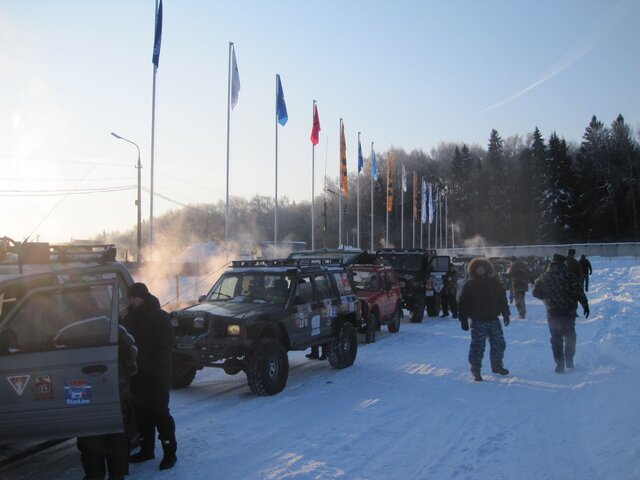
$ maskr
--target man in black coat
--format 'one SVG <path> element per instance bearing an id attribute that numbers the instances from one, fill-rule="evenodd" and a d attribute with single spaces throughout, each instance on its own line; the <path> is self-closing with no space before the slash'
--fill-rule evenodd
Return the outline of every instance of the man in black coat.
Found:
<path id="1" fill-rule="evenodd" d="M 583 253 L 578 261 L 582 269 L 584 284 L 584 288 L 585 292 L 588 292 L 589 280 L 589 276 L 593 274 L 592 266 L 590 262 Z"/>
<path id="2" fill-rule="evenodd" d="M 577 315 L 576 311 L 578 301 L 582 305 L 585 318 L 589 316 L 590 311 L 587 298 L 574 274 L 570 273 L 566 265 L 565 257 L 555 253 L 552 260 L 547 269 L 534 283 L 533 296 L 544 301 L 547 312 L 547 319 L 551 336 L 551 343 L 553 356 L 556 363 L 555 373 L 562 373 L 567 368 L 573 368 L 576 345 L 575 319 Z"/>
<path id="3" fill-rule="evenodd" d="M 127 289 L 130 302 L 128 312 L 124 320 L 124 324 L 134 337 L 138 350 L 138 373 L 130 380 L 136 419 L 141 438 L 141 450 L 128 459 L 135 464 L 155 458 L 154 449 L 156 428 L 163 448 L 164 455 L 160 465 L 161 470 L 172 468 L 176 462 L 177 444 L 175 434 L 175 422 L 169 411 L 169 396 L 171 373 L 171 360 L 174 341 L 173 331 L 168 314 L 160 308 L 160 304 L 157 298 L 149 293 L 147 286 L 143 283 L 134 283 Z"/>
<path id="4" fill-rule="evenodd" d="M 487 339 L 488 337 L 490 344 L 490 356 L 492 372 L 502 375 L 508 375 L 509 371 L 503 367 L 503 359 L 506 343 L 498 316 L 502 315 L 505 327 L 509 325 L 510 319 L 510 312 L 505 291 L 500 282 L 494 275 L 494 269 L 489 261 L 478 256 L 469 262 L 468 269 L 470 280 L 466 282 L 461 292 L 458 304 L 461 326 L 464 331 L 469 330 L 469 319 L 472 319 L 471 330 L 471 343 L 468 357 L 472 374 L 474 381 L 482 381 L 481 366 Z"/>

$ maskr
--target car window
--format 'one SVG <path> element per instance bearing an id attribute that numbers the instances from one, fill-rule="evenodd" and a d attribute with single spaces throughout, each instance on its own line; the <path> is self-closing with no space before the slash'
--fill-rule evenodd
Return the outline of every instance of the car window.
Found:
<path id="1" fill-rule="evenodd" d="M 379 290 L 379 285 L 378 276 L 375 271 L 358 271 L 354 270 L 354 278 L 355 288 L 358 290 Z"/>
<path id="2" fill-rule="evenodd" d="M 314 293 L 310 278 L 308 277 L 302 277 L 298 279 L 297 291 L 296 296 L 300 297 L 301 302 L 305 304 L 312 303 L 314 300 Z"/>
<path id="3" fill-rule="evenodd" d="M 347 273 L 345 272 L 336 272 L 332 275 L 334 275 L 334 279 L 339 291 L 341 296 L 352 294 L 354 292 L 352 284 Z"/>
<path id="4" fill-rule="evenodd" d="M 107 285 L 47 290 L 33 294 L 17 307 L 14 314 L 3 322 L 0 332 L 1 355 L 49 351 L 71 348 L 82 348 L 92 346 L 109 344 L 110 323 L 113 293 L 113 285 Z"/>
<path id="5" fill-rule="evenodd" d="M 319 300 L 331 299 L 332 297 L 331 286 L 329 282 L 329 278 L 323 274 L 319 275 L 315 275 L 314 280 L 318 294 Z"/>
<path id="6" fill-rule="evenodd" d="M 238 277 L 234 275 L 226 275 L 220 278 L 212 288 L 207 297 L 207 301 L 226 301 L 234 298 L 237 285 L 238 285 Z"/>

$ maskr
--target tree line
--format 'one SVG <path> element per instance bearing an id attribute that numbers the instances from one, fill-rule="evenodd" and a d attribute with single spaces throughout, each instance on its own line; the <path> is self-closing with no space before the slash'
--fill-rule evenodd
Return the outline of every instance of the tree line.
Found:
<path id="1" fill-rule="evenodd" d="M 360 248 L 379 248 L 385 246 L 388 213 L 388 238 L 390 246 L 422 247 L 433 246 L 437 227 L 433 224 L 421 224 L 422 180 L 432 185 L 432 192 L 442 192 L 441 234 L 446 213 L 448 245 L 455 234 L 455 246 L 464 246 L 465 241 L 480 237 L 489 244 L 500 245 L 629 241 L 638 239 L 640 204 L 638 181 L 640 170 L 640 144 L 621 114 L 608 126 L 593 116 L 578 144 L 567 141 L 556 132 L 551 132 L 546 139 L 537 127 L 525 136 L 517 135 L 503 139 L 495 128 L 490 133 L 486 148 L 476 144 L 442 142 L 428 153 L 418 149 L 408 152 L 398 147 L 377 154 L 379 178 L 371 182 L 371 163 L 368 157 L 362 172 L 349 174 L 349 196 L 339 201 L 335 193 L 340 191 L 339 178 L 326 178 L 324 191 L 314 201 L 315 248 L 335 248 L 338 244 L 339 202 L 342 207 L 342 244 L 357 245 L 358 189 L 360 206 Z M 214 204 L 191 205 L 186 208 L 171 211 L 154 220 L 155 237 L 179 250 L 194 242 L 224 242 L 225 204 L 221 201 Z M 250 199 L 235 197 L 230 198 L 229 238 L 243 248 L 252 249 L 261 241 L 274 239 L 274 201 L 272 197 L 257 195 Z M 311 247 L 311 201 L 292 201 L 285 197 L 278 201 L 278 240 L 304 241 Z M 135 227 L 129 231 L 109 233 L 107 239 L 132 252 L 135 245 Z M 389 159 L 392 159 L 393 198 L 391 212 L 387 212 L 387 178 Z M 414 220 L 414 171 L 418 179 L 416 220 Z M 403 191 L 401 173 L 404 164 L 407 192 Z M 373 216 L 371 216 L 371 188 L 373 188 Z M 370 235 L 373 218 L 373 243 Z"/>

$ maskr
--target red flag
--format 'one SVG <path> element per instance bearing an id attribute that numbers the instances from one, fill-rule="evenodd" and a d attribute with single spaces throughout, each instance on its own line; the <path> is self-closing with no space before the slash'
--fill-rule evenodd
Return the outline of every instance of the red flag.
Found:
<path id="1" fill-rule="evenodd" d="M 319 142 L 319 133 L 321 129 L 318 113 L 317 106 L 318 105 L 314 104 L 313 125 L 310 139 L 313 145 L 317 145 Z"/>

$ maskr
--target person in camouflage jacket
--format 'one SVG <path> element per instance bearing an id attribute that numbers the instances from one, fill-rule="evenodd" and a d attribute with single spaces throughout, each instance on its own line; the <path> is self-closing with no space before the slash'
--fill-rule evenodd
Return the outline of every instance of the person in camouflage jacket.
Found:
<path id="1" fill-rule="evenodd" d="M 531 274 L 525 263 L 513 256 L 507 273 L 511 284 L 511 294 L 513 295 L 520 319 L 526 319 L 526 312 L 525 295 L 528 289 Z"/>
<path id="2" fill-rule="evenodd" d="M 556 373 L 562 373 L 567 368 L 573 368 L 576 343 L 575 321 L 577 314 L 577 302 L 582 305 L 585 318 L 588 318 L 590 312 L 587 298 L 576 278 L 566 267 L 565 259 L 562 255 L 554 254 L 552 260 L 547 269 L 534 283 L 533 296 L 544 301 L 547 313 L 547 319 L 551 336 L 551 344 L 553 356 L 556 363 Z"/>

